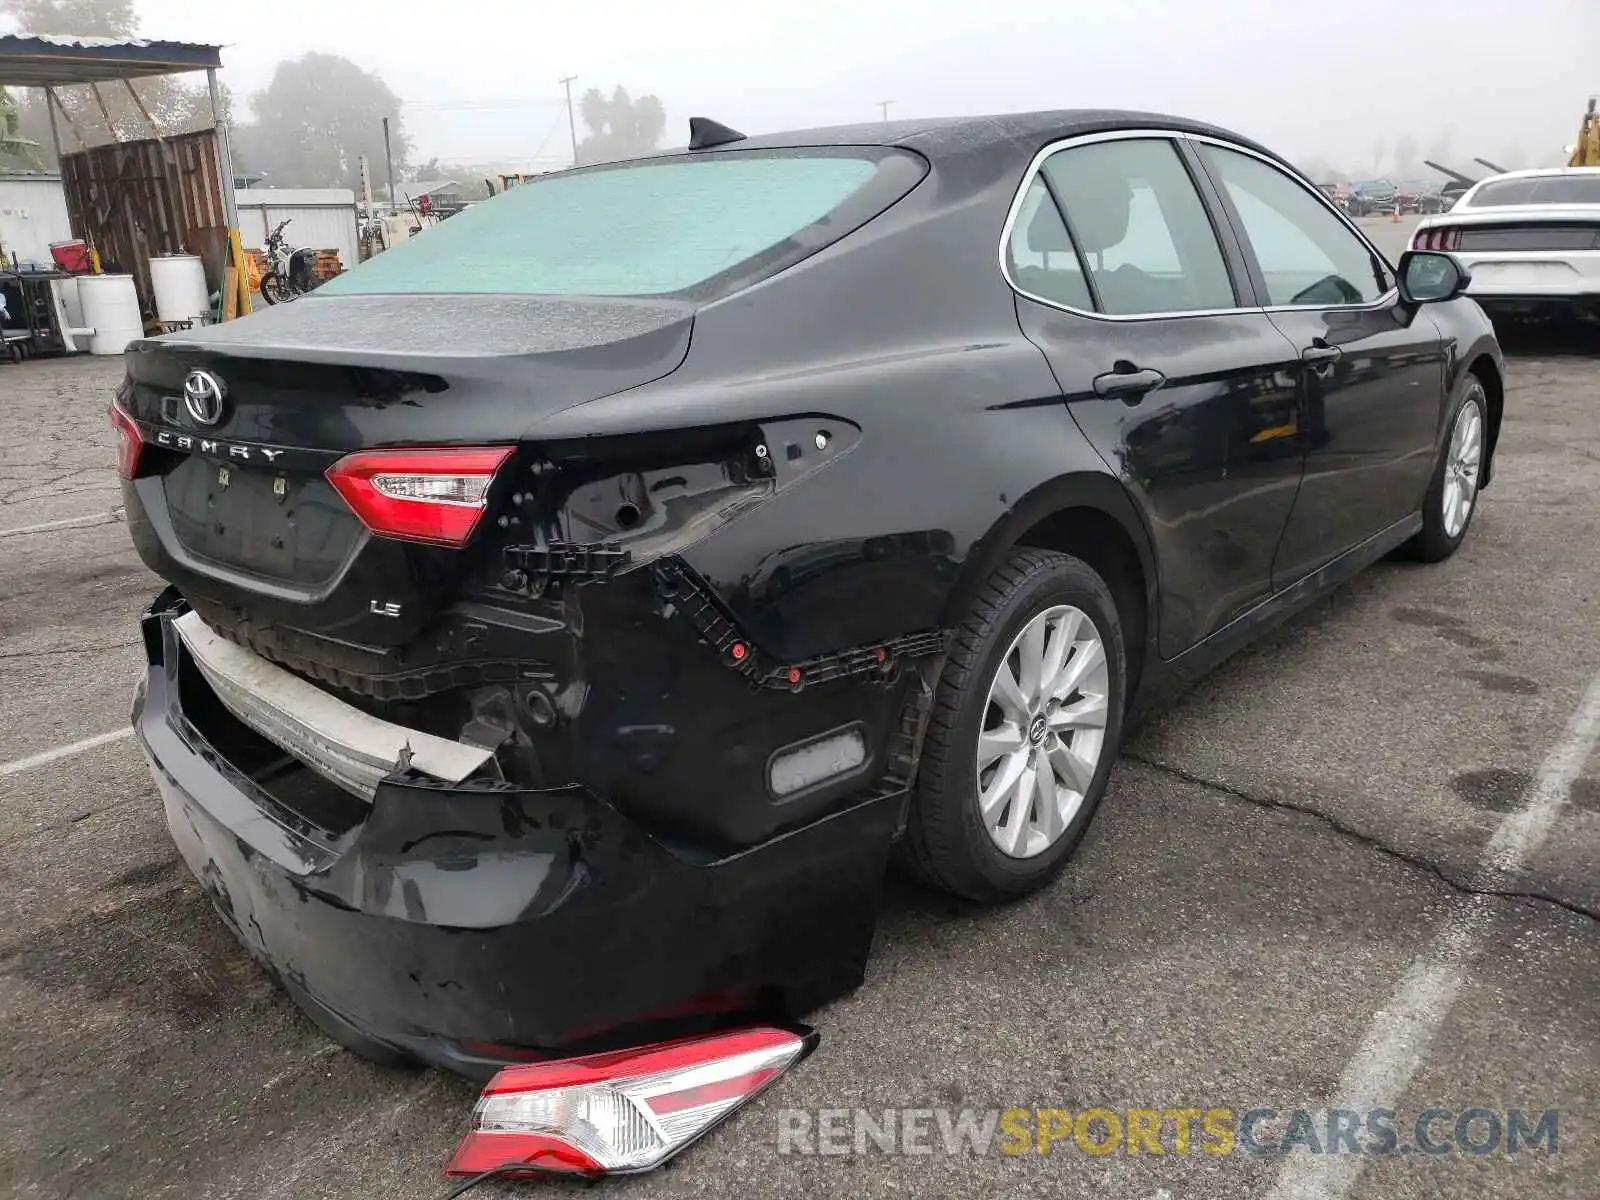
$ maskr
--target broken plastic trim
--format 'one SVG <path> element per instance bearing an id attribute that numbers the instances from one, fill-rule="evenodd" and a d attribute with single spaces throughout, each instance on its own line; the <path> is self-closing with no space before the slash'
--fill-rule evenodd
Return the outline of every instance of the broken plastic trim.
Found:
<path id="1" fill-rule="evenodd" d="M 445 739 L 370 716 L 212 631 L 196 613 L 190 612 L 171 621 L 191 657 L 222 705 L 243 723 L 346 791 L 371 802 L 383 778 L 408 767 L 449 783 L 460 783 L 486 768 L 497 778 L 500 772 L 493 751 Z"/>
<path id="2" fill-rule="evenodd" d="M 701 637 L 730 668 L 749 679 L 753 687 L 798 692 L 808 686 L 850 677 L 875 677 L 890 681 L 901 662 L 927 657 L 947 651 L 951 634 L 940 630 L 920 631 L 790 663 L 779 663 L 761 653 L 722 606 L 712 589 L 681 559 L 667 559 L 654 566 L 658 595 L 674 604 Z"/>

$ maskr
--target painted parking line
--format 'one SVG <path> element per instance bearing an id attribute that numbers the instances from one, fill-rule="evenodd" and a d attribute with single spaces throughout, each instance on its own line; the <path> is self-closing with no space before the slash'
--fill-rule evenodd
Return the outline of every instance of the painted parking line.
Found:
<path id="1" fill-rule="evenodd" d="M 0 765 L 0 778 L 5 778 L 38 767 L 46 765 L 131 736 L 132 728 L 126 728 L 105 733 L 60 746 Z"/>
<path id="2" fill-rule="evenodd" d="M 110 511 L 9 529 L 0 530 L 0 538 L 29 535 L 69 528 L 90 527 L 118 522 L 124 519 L 122 506 L 118 506 Z"/>
<path id="3" fill-rule="evenodd" d="M 1369 1031 L 1344 1072 L 1330 1107 L 1362 1113 L 1377 1109 L 1395 1109 L 1420 1068 L 1434 1036 L 1447 1015 L 1491 922 L 1496 899 L 1476 894 L 1455 908 L 1441 924 L 1429 953 L 1414 962 L 1372 1022 Z M 1490 877 L 1516 871 L 1542 846 L 1600 737 L 1600 675 L 1594 676 L 1559 741 L 1543 761 L 1524 804 L 1506 815 L 1486 846 L 1479 865 Z M 1284 1162 L 1270 1200 L 1338 1200 L 1349 1193 L 1365 1161 L 1355 1154 L 1295 1155 Z"/>

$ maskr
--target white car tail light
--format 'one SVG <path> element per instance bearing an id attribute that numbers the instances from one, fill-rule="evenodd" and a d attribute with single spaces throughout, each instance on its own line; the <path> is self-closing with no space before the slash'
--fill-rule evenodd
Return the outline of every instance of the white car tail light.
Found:
<path id="1" fill-rule="evenodd" d="M 473 1115 L 472 1126 L 445 1170 L 448 1176 L 474 1176 L 490 1171 L 505 1174 L 522 1165 L 531 1173 L 554 1171 L 589 1175 L 644 1172 L 665 1162 L 757 1094 L 816 1047 L 816 1033 L 772 1028 L 752 1028 L 627 1050 L 502 1069 L 484 1089 Z"/>

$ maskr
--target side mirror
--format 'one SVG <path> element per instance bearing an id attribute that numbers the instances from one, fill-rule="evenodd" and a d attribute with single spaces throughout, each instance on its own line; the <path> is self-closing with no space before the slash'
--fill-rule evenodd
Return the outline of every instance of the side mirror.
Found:
<path id="1" fill-rule="evenodd" d="M 1402 300 L 1410 304 L 1421 304 L 1453 300 L 1465 293 L 1471 281 L 1470 275 L 1452 255 L 1441 252 L 1409 250 L 1403 254 L 1398 265 L 1398 286 Z"/>

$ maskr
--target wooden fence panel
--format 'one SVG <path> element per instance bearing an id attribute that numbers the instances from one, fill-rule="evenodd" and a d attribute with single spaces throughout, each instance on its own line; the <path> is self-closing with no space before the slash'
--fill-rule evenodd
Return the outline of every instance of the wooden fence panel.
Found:
<path id="1" fill-rule="evenodd" d="M 165 254 L 196 254 L 202 259 L 210 289 L 221 287 L 226 247 L 226 214 L 218 171 L 219 157 L 215 130 L 164 138 L 114 143 L 63 156 L 61 163 L 64 191 L 75 235 L 88 239 L 98 250 L 104 270 L 132 274 L 145 312 L 152 313 L 155 305 L 147 260 Z"/>

